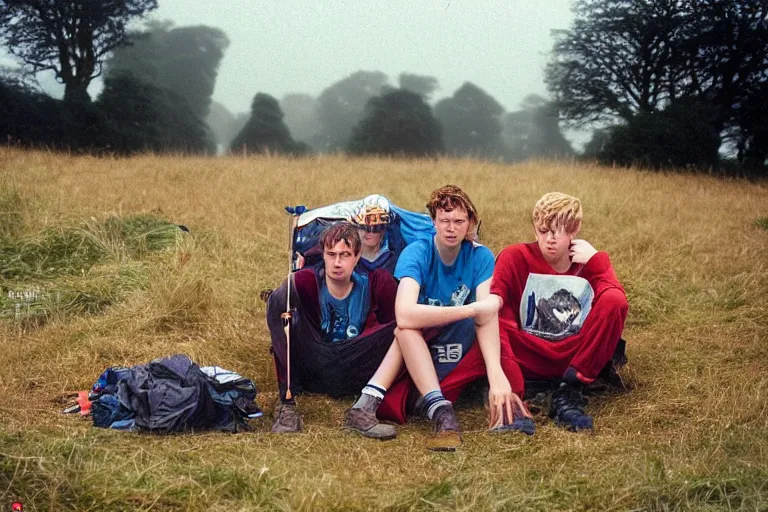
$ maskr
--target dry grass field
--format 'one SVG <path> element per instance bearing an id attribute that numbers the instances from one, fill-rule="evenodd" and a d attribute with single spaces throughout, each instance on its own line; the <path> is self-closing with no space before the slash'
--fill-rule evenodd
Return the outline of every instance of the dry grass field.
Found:
<path id="1" fill-rule="evenodd" d="M 653 173 L 537 161 L 514 166 L 449 159 L 410 161 L 326 156 L 308 159 L 144 157 L 102 159 L 1 148 L 0 161 L 0 323 L 0 508 L 19 498 L 29 510 L 768 510 L 768 185 L 672 173 Z M 344 434 L 339 429 L 348 401 L 300 395 L 306 430 L 302 435 L 280 436 L 269 433 L 276 389 L 260 290 L 276 286 L 286 273 L 286 205 L 304 203 L 310 208 L 379 192 L 401 207 L 422 211 L 430 190 L 451 182 L 467 190 L 483 216 L 482 241 L 496 253 L 508 244 L 533 239 L 529 210 L 544 191 L 559 190 L 582 198 L 585 210 L 584 238 L 610 253 L 631 305 L 626 330 L 632 392 L 593 397 L 588 408 L 597 423 L 593 434 L 566 433 L 538 415 L 536 436 L 487 434 L 484 407 L 471 403 L 458 411 L 466 441 L 456 454 L 432 454 L 423 447 L 431 425 L 418 421 L 399 428 L 397 440 L 382 443 Z M 87 419 L 61 413 L 64 394 L 89 387 L 106 366 L 139 364 L 172 353 L 187 353 L 197 362 L 231 368 L 255 381 L 265 416 L 252 422 L 254 432 L 235 434 L 146 435 L 95 429 Z M 192 236 L 173 237 L 163 250 L 128 237 L 128 220 L 142 214 L 189 226 Z M 15 314 L 9 293 L 37 290 L 41 298 Z M 98 249 L 70 254 L 60 247 L 85 247 L 83 239 Z"/>

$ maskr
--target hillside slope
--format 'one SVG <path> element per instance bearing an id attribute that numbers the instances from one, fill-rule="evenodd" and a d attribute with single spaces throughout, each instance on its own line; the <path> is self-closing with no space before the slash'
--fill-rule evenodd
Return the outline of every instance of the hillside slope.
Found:
<path id="1" fill-rule="evenodd" d="M 29 510 L 315 510 L 319 509 L 418 510 L 762 509 L 768 505 L 768 193 L 766 185 L 679 174 L 651 173 L 537 161 L 514 166 L 450 159 L 412 161 L 318 157 L 310 159 L 142 157 L 102 159 L 0 148 L 0 284 L 2 288 L 0 331 L 0 506 L 19 498 Z M 398 439 L 381 444 L 339 432 L 343 412 L 352 402 L 317 396 L 298 397 L 307 429 L 303 435 L 280 437 L 269 433 L 276 389 L 260 290 L 277 286 L 286 273 L 287 220 L 282 206 L 299 203 L 314 207 L 379 192 L 401 207 L 422 211 L 430 191 L 449 182 L 465 188 L 482 216 L 482 241 L 496 253 L 507 244 L 534 239 L 529 215 L 536 198 L 554 189 L 581 197 L 586 215 L 581 236 L 610 254 L 629 297 L 627 378 L 636 386 L 631 392 L 593 398 L 589 406 L 597 427 L 591 436 L 564 432 L 539 415 L 534 438 L 485 433 L 486 412 L 473 402 L 458 410 L 466 441 L 456 455 L 427 453 L 423 444 L 431 426 L 420 421 L 398 428 Z M 181 351 L 200 363 L 227 367 L 255 380 L 266 417 L 253 421 L 253 433 L 149 436 L 94 429 L 87 420 L 61 414 L 63 394 L 89 387 L 107 365 L 132 365 Z M 156 247 L 146 238 L 130 237 L 136 219 L 187 225 L 192 236 L 172 236 Z M 30 304 L 17 309 L 8 293 L 38 292 Z"/>

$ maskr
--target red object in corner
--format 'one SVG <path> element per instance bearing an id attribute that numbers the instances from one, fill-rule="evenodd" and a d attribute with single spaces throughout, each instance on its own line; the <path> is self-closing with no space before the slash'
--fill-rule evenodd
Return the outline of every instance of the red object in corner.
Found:
<path id="1" fill-rule="evenodd" d="M 79 391 L 76 401 L 80 407 L 80 415 L 86 415 L 90 413 L 91 402 L 88 397 L 90 391 Z"/>

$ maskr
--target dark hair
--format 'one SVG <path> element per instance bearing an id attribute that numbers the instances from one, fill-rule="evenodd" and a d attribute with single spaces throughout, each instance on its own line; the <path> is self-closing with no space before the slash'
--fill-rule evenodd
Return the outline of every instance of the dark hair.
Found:
<path id="1" fill-rule="evenodd" d="M 360 253 L 362 245 L 361 239 L 356 226 L 346 221 L 341 221 L 331 225 L 323 232 L 320 240 L 323 250 L 331 248 L 341 241 L 343 241 L 352 249 L 355 256 Z"/>

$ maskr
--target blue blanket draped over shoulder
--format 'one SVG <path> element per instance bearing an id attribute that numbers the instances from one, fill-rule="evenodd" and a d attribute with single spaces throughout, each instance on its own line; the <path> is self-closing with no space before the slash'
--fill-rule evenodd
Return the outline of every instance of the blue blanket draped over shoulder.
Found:
<path id="1" fill-rule="evenodd" d="M 303 266 L 311 266 L 318 264 L 322 257 L 321 251 L 312 252 L 318 246 L 322 232 L 331 224 L 344 220 L 351 221 L 355 210 L 363 200 L 356 200 L 337 203 L 328 206 L 307 210 L 299 206 L 290 208 L 294 211 L 304 211 L 298 216 L 296 229 L 294 233 L 293 246 L 295 256 L 293 269 L 297 270 L 303 267 L 298 262 L 299 256 L 307 259 Z M 405 246 L 417 240 L 430 239 L 435 235 L 434 227 L 430 217 L 425 213 L 419 213 L 403 209 L 389 202 L 391 210 L 391 219 L 390 224 L 385 231 L 387 247 L 398 257 Z"/>

